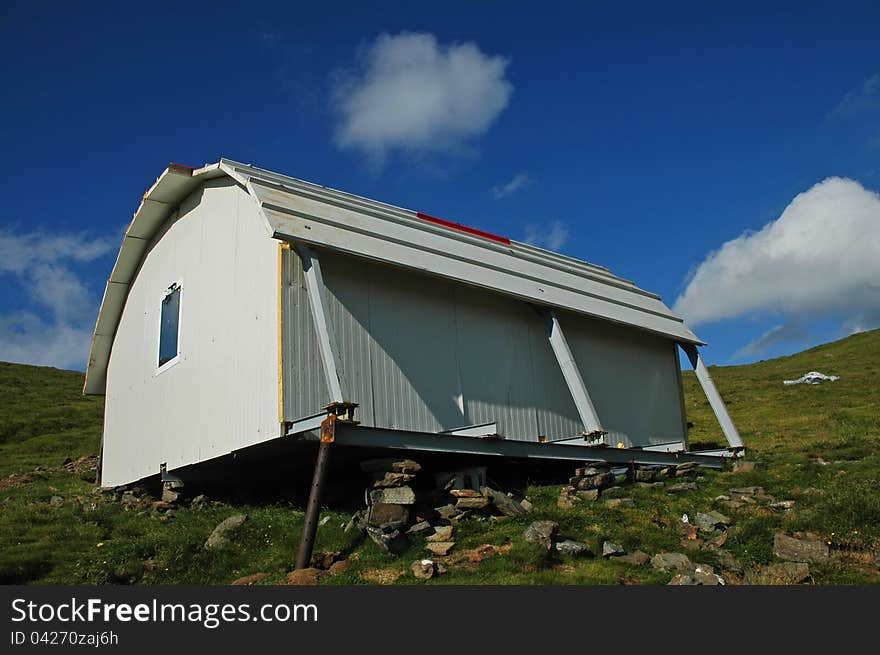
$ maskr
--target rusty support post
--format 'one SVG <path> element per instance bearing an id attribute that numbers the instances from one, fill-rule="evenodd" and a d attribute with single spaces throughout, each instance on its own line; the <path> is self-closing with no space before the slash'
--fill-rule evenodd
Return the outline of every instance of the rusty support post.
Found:
<path id="1" fill-rule="evenodd" d="M 312 484 L 306 510 L 299 548 L 298 547 L 295 569 L 308 568 L 312 556 L 319 517 L 324 484 L 328 467 L 331 449 L 335 438 L 335 430 L 338 417 L 335 413 L 329 413 L 322 423 L 320 429 L 320 442 Z M 336 406 L 328 407 L 328 412 L 339 411 Z M 351 407 L 349 411 L 354 412 L 350 404 L 342 404 Z"/>

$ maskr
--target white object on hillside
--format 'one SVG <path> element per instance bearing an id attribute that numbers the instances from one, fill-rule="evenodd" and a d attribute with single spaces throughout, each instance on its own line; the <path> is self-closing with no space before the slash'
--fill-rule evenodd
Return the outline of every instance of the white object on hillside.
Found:
<path id="1" fill-rule="evenodd" d="M 783 385 L 808 384 L 814 385 L 826 381 L 835 381 L 839 379 L 839 376 L 829 376 L 819 372 L 811 371 L 797 379 L 793 380 L 784 380 Z"/>

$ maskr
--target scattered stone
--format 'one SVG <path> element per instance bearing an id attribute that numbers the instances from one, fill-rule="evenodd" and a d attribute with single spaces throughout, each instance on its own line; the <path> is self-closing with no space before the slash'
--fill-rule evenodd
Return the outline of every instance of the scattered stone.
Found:
<path id="1" fill-rule="evenodd" d="M 444 520 L 448 520 L 455 516 L 458 512 L 453 504 L 448 504 L 440 507 L 434 508 L 438 515 Z"/>
<path id="2" fill-rule="evenodd" d="M 207 496 L 203 494 L 200 494 L 192 499 L 190 503 L 191 507 L 199 507 L 207 504 L 208 500 Z"/>
<path id="3" fill-rule="evenodd" d="M 393 530 L 387 533 L 377 528 L 367 525 L 366 530 L 372 541 L 381 547 L 385 551 L 395 555 L 400 553 L 407 549 L 409 545 L 406 535 L 397 530 Z"/>
<path id="4" fill-rule="evenodd" d="M 64 504 L 64 499 L 60 496 L 52 496 L 49 502 L 49 505 L 54 508 L 61 508 Z"/>
<path id="5" fill-rule="evenodd" d="M 482 498 L 484 494 L 479 491 L 471 489 L 452 489 L 449 492 L 453 497 L 458 498 Z"/>
<path id="6" fill-rule="evenodd" d="M 316 568 L 305 568 L 292 571 L 286 577 L 288 585 L 307 586 L 313 586 L 319 584 L 320 580 L 323 576 L 324 572 Z"/>
<path id="7" fill-rule="evenodd" d="M 483 487 L 481 491 L 491 500 L 492 505 L 502 514 L 506 516 L 517 516 L 524 515 L 526 511 L 521 504 L 510 497 L 506 494 L 488 487 Z"/>
<path id="8" fill-rule="evenodd" d="M 730 552 L 719 548 L 713 548 L 712 551 L 716 553 L 718 565 L 722 571 L 725 571 L 733 573 L 739 576 L 742 576 L 744 572 L 743 568 L 740 564 Z"/>
<path id="9" fill-rule="evenodd" d="M 612 509 L 619 508 L 631 508 L 635 507 L 635 503 L 632 498 L 613 498 L 605 501 L 605 505 Z"/>
<path id="10" fill-rule="evenodd" d="M 773 502 L 767 506 L 771 509 L 777 511 L 787 511 L 792 509 L 795 505 L 795 501 L 791 500 L 787 500 L 783 501 Z"/>
<path id="11" fill-rule="evenodd" d="M 809 533 L 802 534 L 793 537 L 777 531 L 774 535 L 773 553 L 781 559 L 796 562 L 826 562 L 829 558 L 829 546 L 820 536 Z"/>
<path id="12" fill-rule="evenodd" d="M 694 571 L 694 566 L 688 557 L 681 553 L 668 553 L 660 553 L 656 555 L 651 559 L 651 563 L 654 568 L 662 572 L 675 571 L 686 573 L 690 573 Z"/>
<path id="13" fill-rule="evenodd" d="M 258 573 L 246 576 L 237 579 L 230 583 L 233 586 L 249 586 L 254 584 L 268 577 L 268 574 L 264 573 Z"/>
<path id="14" fill-rule="evenodd" d="M 642 468 L 636 470 L 634 478 L 636 482 L 652 483 L 655 479 L 656 475 L 656 470 L 652 469 Z"/>
<path id="15" fill-rule="evenodd" d="M 614 558 L 616 561 L 623 562 L 630 565 L 640 567 L 645 565 L 651 561 L 650 556 L 642 551 L 638 550 L 631 554 L 627 555 L 622 555 Z"/>
<path id="16" fill-rule="evenodd" d="M 237 514 L 229 517 L 216 526 L 205 542 L 204 547 L 209 550 L 224 547 L 229 545 L 232 534 L 240 528 L 247 518 L 247 514 Z"/>
<path id="17" fill-rule="evenodd" d="M 590 554 L 590 550 L 588 545 L 584 543 L 566 539 L 558 542 L 555 545 L 556 551 L 563 555 L 578 556 L 582 556 Z"/>
<path id="18" fill-rule="evenodd" d="M 443 542 L 452 540 L 454 527 L 450 525 L 448 526 L 439 526 L 435 527 L 435 532 L 431 535 L 427 537 L 426 541 L 431 542 Z"/>
<path id="19" fill-rule="evenodd" d="M 570 509 L 577 503 L 581 502 L 581 500 L 573 494 L 567 493 L 564 490 L 559 496 L 557 500 L 557 507 L 560 509 Z"/>
<path id="20" fill-rule="evenodd" d="M 412 474 L 393 472 L 378 472 L 374 474 L 374 479 L 371 487 L 378 488 L 397 487 L 406 485 L 414 480 L 416 476 Z"/>
<path id="21" fill-rule="evenodd" d="M 446 556 L 455 547 L 455 542 L 451 541 L 438 541 L 436 542 L 430 542 L 426 544 L 426 548 L 438 556 Z"/>
<path id="22" fill-rule="evenodd" d="M 467 555 L 467 561 L 471 563 L 478 563 L 496 555 L 508 553 L 513 545 L 509 544 L 502 546 L 497 546 L 490 544 L 484 544 L 476 548 Z"/>
<path id="23" fill-rule="evenodd" d="M 590 477 L 607 473 L 610 469 L 610 465 L 597 464 L 586 467 L 575 469 L 575 476 L 579 478 L 586 477 Z"/>
<path id="24" fill-rule="evenodd" d="M 599 489 L 591 489 L 589 490 L 575 491 L 575 496 L 581 500 L 586 501 L 595 501 L 599 498 L 601 493 Z"/>
<path id="25" fill-rule="evenodd" d="M 641 488 L 660 489 L 665 487 L 664 483 L 660 481 L 654 482 L 635 482 L 636 486 Z"/>
<path id="26" fill-rule="evenodd" d="M 164 502 L 170 503 L 174 503 L 178 502 L 180 496 L 179 492 L 174 490 L 166 483 L 163 487 L 161 499 Z"/>
<path id="27" fill-rule="evenodd" d="M 685 462 L 680 464 L 675 467 L 674 476 L 677 477 L 693 476 L 696 475 L 697 464 L 694 462 Z"/>
<path id="28" fill-rule="evenodd" d="M 412 562 L 411 570 L 415 578 L 424 580 L 432 578 L 436 572 L 436 568 L 434 562 L 429 559 L 423 559 Z"/>
<path id="29" fill-rule="evenodd" d="M 536 521 L 530 524 L 524 532 L 523 537 L 526 541 L 539 544 L 548 551 L 552 549 L 559 527 L 556 522 L 544 520 L 545 521 Z"/>
<path id="30" fill-rule="evenodd" d="M 519 503 L 525 512 L 528 513 L 534 509 L 534 505 L 530 501 L 526 499 L 521 499 Z"/>
<path id="31" fill-rule="evenodd" d="M 605 489 L 602 493 L 603 497 L 608 498 L 617 498 L 624 497 L 628 491 L 626 488 L 619 486 L 615 486 Z"/>
<path id="32" fill-rule="evenodd" d="M 697 487 L 696 483 L 692 482 L 683 482 L 674 484 L 667 489 L 671 493 L 686 493 L 691 491 L 695 491 Z"/>
<path id="33" fill-rule="evenodd" d="M 167 512 L 176 508 L 175 504 L 163 500 L 159 500 L 151 503 L 150 505 L 152 509 L 161 512 Z"/>
<path id="34" fill-rule="evenodd" d="M 458 511 L 464 510 L 484 509 L 491 503 L 490 499 L 481 495 L 477 497 L 462 497 L 457 500 L 455 506 Z"/>
<path id="35" fill-rule="evenodd" d="M 810 579 L 810 572 L 808 564 L 800 562 L 783 562 L 760 566 L 750 570 L 745 575 L 745 583 L 751 585 L 791 585 L 800 584 Z"/>
<path id="36" fill-rule="evenodd" d="M 696 585 L 697 583 L 694 578 L 687 574 L 679 573 L 673 577 L 667 585 L 670 586 L 689 586 Z"/>
<path id="37" fill-rule="evenodd" d="M 384 569 L 371 569 L 360 573 L 360 577 L 365 581 L 381 585 L 393 585 L 403 574 L 401 571 L 395 568 L 386 568 Z"/>
<path id="38" fill-rule="evenodd" d="M 765 468 L 765 464 L 752 461 L 738 460 L 734 462 L 733 469 L 733 473 L 748 473 L 763 469 Z"/>
<path id="39" fill-rule="evenodd" d="M 619 545 L 612 542 L 606 540 L 603 544 L 602 549 L 602 555 L 604 558 L 617 557 L 625 555 L 625 550 Z"/>
<path id="40" fill-rule="evenodd" d="M 692 575 L 694 580 L 697 585 L 708 586 L 716 586 L 725 584 L 723 577 L 715 573 L 711 566 L 703 564 L 697 564 Z"/>
<path id="41" fill-rule="evenodd" d="M 420 521 L 409 528 L 407 531 L 408 534 L 418 534 L 423 532 L 431 528 L 431 524 L 427 521 Z"/>
<path id="42" fill-rule="evenodd" d="M 412 505 L 416 499 L 415 494 L 412 488 L 408 486 L 397 487 L 374 489 L 370 491 L 370 500 L 372 505 L 383 504 Z"/>
<path id="43" fill-rule="evenodd" d="M 328 567 L 327 572 L 328 575 L 333 576 L 341 574 L 347 571 L 351 568 L 351 563 L 347 560 L 341 560 L 335 562 L 330 566 Z"/>
<path id="44" fill-rule="evenodd" d="M 399 504 L 381 503 L 371 504 L 368 510 L 367 519 L 367 524 L 376 527 L 394 529 L 407 525 L 410 515 L 409 507 Z"/>
<path id="45" fill-rule="evenodd" d="M 729 494 L 737 496 L 746 496 L 750 497 L 759 496 L 763 496 L 765 493 L 763 487 L 757 486 L 752 486 L 748 487 L 734 488 L 729 490 Z"/>
<path id="46" fill-rule="evenodd" d="M 370 473 L 376 473 L 389 471 L 400 473 L 416 473 L 421 470 L 421 466 L 417 462 L 407 459 L 400 460 L 392 458 L 383 458 L 379 459 L 374 459 L 361 462 L 360 466 L 363 471 Z"/>
<path id="47" fill-rule="evenodd" d="M 598 489 L 603 489 L 614 485 L 615 481 L 614 475 L 609 472 L 607 473 L 602 473 L 591 477 L 579 478 L 574 486 L 579 490 Z"/>
<path id="48" fill-rule="evenodd" d="M 700 530 L 707 533 L 712 533 L 718 528 L 724 528 L 730 524 L 730 519 L 723 515 L 714 511 L 706 513 L 700 512 L 695 513 L 695 521 Z"/>

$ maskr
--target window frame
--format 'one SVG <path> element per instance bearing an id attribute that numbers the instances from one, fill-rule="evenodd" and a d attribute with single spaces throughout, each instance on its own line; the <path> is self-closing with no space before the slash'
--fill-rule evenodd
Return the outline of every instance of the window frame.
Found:
<path id="1" fill-rule="evenodd" d="M 158 323 L 157 344 L 157 348 L 155 360 L 156 366 L 153 376 L 156 376 L 171 368 L 181 361 L 181 342 L 183 310 L 183 283 L 182 279 L 178 279 L 166 287 L 159 300 Z M 159 364 L 161 353 L 162 321 L 162 310 L 165 299 L 174 291 L 178 292 L 177 332 L 176 345 L 176 355 L 164 363 Z"/>

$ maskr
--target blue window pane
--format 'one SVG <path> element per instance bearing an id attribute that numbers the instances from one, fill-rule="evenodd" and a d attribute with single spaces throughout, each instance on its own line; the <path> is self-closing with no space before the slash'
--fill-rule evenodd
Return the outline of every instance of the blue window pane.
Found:
<path id="1" fill-rule="evenodd" d="M 162 302 L 161 311 L 159 354 L 158 366 L 161 366 L 178 355 L 178 336 L 180 301 L 180 287 L 174 287 L 165 297 Z"/>

